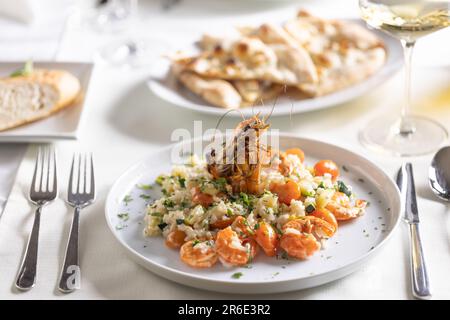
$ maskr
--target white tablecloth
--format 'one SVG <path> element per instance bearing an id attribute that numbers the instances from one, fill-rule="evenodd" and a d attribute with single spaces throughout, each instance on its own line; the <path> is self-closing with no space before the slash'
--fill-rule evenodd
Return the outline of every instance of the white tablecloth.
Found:
<path id="1" fill-rule="evenodd" d="M 56 143 L 59 154 L 59 174 L 62 198 L 66 193 L 66 184 L 72 153 L 78 150 L 95 152 L 98 198 L 96 203 L 81 213 L 81 248 L 82 289 L 67 295 L 62 295 L 55 290 L 72 215 L 71 211 L 61 198 L 45 209 L 42 218 L 37 286 L 27 293 L 16 292 L 13 285 L 33 219 L 32 208 L 26 199 L 33 168 L 35 147 L 30 149 L 20 169 L 4 214 L 0 221 L 0 297 L 10 299 L 102 299 L 106 298 L 147 299 L 277 298 L 300 299 L 411 299 L 409 272 L 409 249 L 407 228 L 402 224 L 382 251 L 362 269 L 343 279 L 316 288 L 283 294 L 260 296 L 239 296 L 208 292 L 179 285 L 152 274 L 130 260 L 108 230 L 104 217 L 104 201 L 109 188 L 115 180 L 125 169 L 156 149 L 171 142 L 170 135 L 175 128 L 186 128 L 193 131 L 193 120 L 203 120 L 203 128 L 215 128 L 218 118 L 179 109 L 154 97 L 144 83 L 151 73 L 150 68 L 128 71 L 97 66 L 86 106 L 88 113 L 83 126 L 80 141 Z M 291 126 L 289 117 L 271 118 L 272 127 L 337 144 L 366 155 L 393 176 L 403 159 L 374 154 L 361 147 L 357 140 L 357 130 L 377 115 L 394 112 L 402 102 L 403 77 L 399 74 L 371 93 L 352 102 L 328 110 L 293 116 Z M 296 5 L 275 6 L 266 4 L 259 10 L 256 1 L 225 7 L 225 2 L 186 1 L 166 14 L 151 3 L 144 3 L 142 12 L 149 14 L 142 29 L 146 34 L 163 35 L 176 47 L 177 43 L 196 36 L 204 30 L 221 29 L 248 20 L 255 21 L 288 17 L 294 14 Z M 411 159 L 415 170 L 424 247 L 435 298 L 450 299 L 450 283 L 448 275 L 450 264 L 450 211 L 448 205 L 437 200 L 428 188 L 426 177 L 431 155 Z M 414 112 L 437 119 L 450 130 L 450 68 L 442 53 L 449 52 L 450 48 L 441 37 L 448 37 L 444 30 L 441 35 L 435 34 L 419 43 L 414 69 Z M 75 28 L 69 31 L 63 42 L 60 57 L 70 59 L 89 59 L 95 48 L 108 41 L 108 37 L 82 33 Z M 305 2 L 318 13 L 327 16 L 357 16 L 356 1 Z M 221 127 L 230 128 L 236 124 L 233 119 L 226 119 Z"/>

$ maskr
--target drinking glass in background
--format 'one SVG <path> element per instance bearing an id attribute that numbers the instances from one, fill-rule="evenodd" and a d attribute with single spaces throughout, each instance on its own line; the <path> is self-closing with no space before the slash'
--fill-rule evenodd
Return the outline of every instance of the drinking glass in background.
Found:
<path id="1" fill-rule="evenodd" d="M 450 1 L 430 0 L 360 0 L 359 4 L 362 17 L 370 27 L 381 30 L 400 40 L 404 51 L 405 97 L 400 116 L 396 119 L 390 119 L 385 116 L 370 122 L 360 133 L 360 140 L 366 147 L 400 156 L 410 156 L 430 153 L 437 149 L 447 139 L 448 134 L 444 127 L 437 122 L 428 118 L 411 114 L 411 92 L 411 62 L 414 45 L 419 38 L 444 28 L 450 25 L 449 15 Z"/>
<path id="2" fill-rule="evenodd" d="M 125 30 L 126 36 L 109 43 L 97 51 L 96 57 L 102 61 L 112 66 L 121 67 L 138 67 L 151 64 L 168 50 L 168 45 L 161 39 L 154 37 L 148 37 L 144 38 L 139 35 L 139 31 L 142 31 L 143 27 L 139 18 L 138 7 L 138 0 L 99 0 L 97 4 L 97 14 L 92 18 L 90 23 L 93 28 L 103 32 L 116 32 L 121 30 Z"/>

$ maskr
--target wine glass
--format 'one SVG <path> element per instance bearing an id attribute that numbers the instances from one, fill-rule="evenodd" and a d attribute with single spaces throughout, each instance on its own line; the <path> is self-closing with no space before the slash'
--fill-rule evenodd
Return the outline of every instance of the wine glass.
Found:
<path id="1" fill-rule="evenodd" d="M 165 52 L 168 50 L 168 44 L 161 39 L 153 37 L 152 38 L 148 37 L 144 38 L 136 35 L 137 28 L 140 21 L 138 15 L 138 0 L 114 0 L 116 11 L 121 12 L 126 12 L 129 20 L 128 35 L 125 39 L 120 39 L 112 42 L 99 49 L 96 54 L 97 58 L 106 63 L 113 66 L 117 66 L 138 67 L 151 64 Z"/>
<path id="2" fill-rule="evenodd" d="M 428 0 L 358 0 L 362 17 L 370 27 L 380 30 L 400 40 L 404 53 L 405 93 L 405 99 L 400 116 L 395 119 L 389 119 L 385 116 L 371 121 L 359 134 L 360 141 L 367 147 L 399 156 L 412 156 L 430 153 L 437 149 L 448 138 L 448 133 L 442 125 L 435 121 L 428 118 L 411 114 L 411 99 L 410 95 L 411 63 L 413 50 L 416 40 L 421 37 L 446 27 L 450 25 L 449 14 L 450 1 Z"/>

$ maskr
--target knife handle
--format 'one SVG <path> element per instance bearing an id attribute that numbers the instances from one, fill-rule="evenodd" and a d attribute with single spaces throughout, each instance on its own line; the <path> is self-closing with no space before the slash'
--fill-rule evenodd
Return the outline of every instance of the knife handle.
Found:
<path id="1" fill-rule="evenodd" d="M 416 223 L 409 224 L 410 228 L 411 244 L 411 274 L 412 282 L 413 294 L 416 298 L 423 299 L 430 299 L 431 297 L 430 286 L 424 257 L 422 247 L 418 224 Z"/>

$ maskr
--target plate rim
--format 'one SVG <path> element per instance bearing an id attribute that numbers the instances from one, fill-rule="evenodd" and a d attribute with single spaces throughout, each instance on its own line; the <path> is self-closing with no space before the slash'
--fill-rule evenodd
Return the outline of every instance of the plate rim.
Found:
<path id="1" fill-rule="evenodd" d="M 362 25 L 383 40 L 386 46 L 387 56 L 386 61 L 382 67 L 364 80 L 350 86 L 329 94 L 315 98 L 300 100 L 300 103 L 320 104 L 318 106 L 312 107 L 307 107 L 295 106 L 292 108 L 275 109 L 271 116 L 285 116 L 291 114 L 298 114 L 322 110 L 336 107 L 344 103 L 355 100 L 371 90 L 379 86 L 399 72 L 403 65 L 402 53 L 400 43 L 393 38 L 378 30 L 372 30 L 361 19 L 355 18 L 339 18 L 339 20 L 348 21 Z M 179 108 L 190 110 L 205 114 L 214 115 L 221 115 L 230 109 L 213 106 L 204 101 L 200 103 L 193 102 L 175 101 L 168 96 L 165 91 L 170 91 L 172 95 L 186 99 L 175 90 L 164 88 L 161 90 L 162 85 L 157 82 L 162 78 L 149 77 L 146 82 L 149 89 L 157 98 Z M 248 117 L 253 112 L 266 112 L 271 110 L 268 106 L 252 108 L 236 108 Z M 397 56 L 390 62 L 392 48 L 397 48 Z M 235 117 L 240 117 L 240 112 L 230 112 L 228 116 Z M 168 74 L 165 74 L 162 79 L 166 79 Z"/>
<path id="2" fill-rule="evenodd" d="M 315 284 L 304 286 L 300 289 L 316 286 L 336 280 L 350 274 L 368 259 L 374 257 L 387 242 L 391 239 L 393 234 L 397 229 L 401 219 L 401 196 L 398 188 L 392 177 L 387 174 L 382 168 L 366 157 L 360 154 L 341 146 L 323 141 L 300 136 L 292 133 L 281 132 L 277 134 L 282 138 L 298 139 L 312 143 L 319 143 L 325 146 L 332 146 L 346 152 L 352 156 L 361 158 L 369 164 L 377 168 L 390 183 L 396 192 L 395 197 L 398 210 L 390 210 L 397 213 L 392 226 L 385 237 L 371 250 L 344 265 L 322 273 L 298 278 L 278 280 L 276 279 L 270 279 L 262 281 L 245 281 L 213 279 L 200 275 L 190 273 L 168 267 L 156 262 L 152 261 L 132 248 L 123 240 L 119 237 L 109 219 L 109 215 L 113 201 L 114 203 L 113 194 L 120 181 L 143 163 L 149 155 L 127 168 L 114 182 L 109 189 L 105 202 L 105 219 L 110 230 L 114 237 L 126 252 L 137 263 L 153 273 L 175 282 L 190 286 L 212 291 L 225 292 L 235 292 L 228 290 L 220 290 L 220 288 L 208 289 L 203 284 L 187 284 L 188 281 L 200 281 L 204 284 L 217 284 L 237 287 L 254 286 L 281 285 L 292 282 L 318 280 Z M 171 149 L 175 144 L 171 144 L 168 146 L 160 148 L 154 153 L 161 153 Z M 173 278 L 168 278 L 167 273 L 174 275 L 178 278 L 183 276 L 186 280 L 177 281 Z M 275 289 L 271 292 L 284 292 L 298 290 L 298 288 L 278 290 Z M 198 140 L 204 140 L 204 136 L 184 142 L 191 143 Z M 329 281 L 325 279 L 334 274 Z"/>

